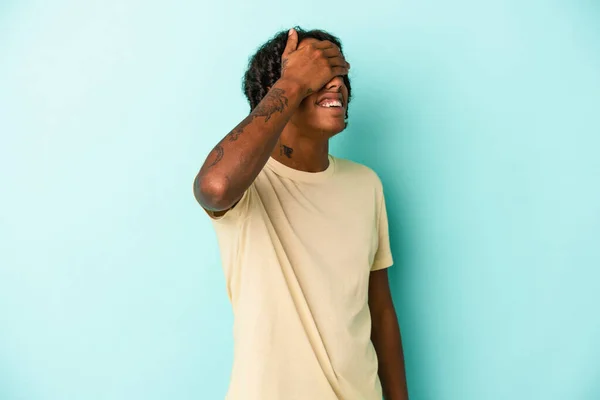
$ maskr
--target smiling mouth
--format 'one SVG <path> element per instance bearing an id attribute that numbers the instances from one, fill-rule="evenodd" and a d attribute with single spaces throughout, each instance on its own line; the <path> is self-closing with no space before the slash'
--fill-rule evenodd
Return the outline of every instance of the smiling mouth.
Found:
<path id="1" fill-rule="evenodd" d="M 341 101 L 336 99 L 326 99 L 316 104 L 320 107 L 327 108 L 343 108 L 343 105 Z"/>

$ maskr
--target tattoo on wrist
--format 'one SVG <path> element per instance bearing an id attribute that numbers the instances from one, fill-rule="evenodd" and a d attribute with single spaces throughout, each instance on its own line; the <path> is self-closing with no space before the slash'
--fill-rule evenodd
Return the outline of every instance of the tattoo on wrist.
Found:
<path id="1" fill-rule="evenodd" d="M 282 76 L 287 66 L 288 60 L 288 58 L 283 58 L 281 64 L 281 74 Z"/>

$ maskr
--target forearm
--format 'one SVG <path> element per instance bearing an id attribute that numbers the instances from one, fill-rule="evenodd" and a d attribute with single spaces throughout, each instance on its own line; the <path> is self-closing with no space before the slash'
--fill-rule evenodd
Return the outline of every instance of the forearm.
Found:
<path id="1" fill-rule="evenodd" d="M 390 307 L 380 311 L 379 313 L 372 316 L 372 333 L 371 338 L 378 356 L 379 376 L 382 384 L 385 400 L 407 400 L 408 396 L 403 351 L 399 326 L 394 308 Z"/>
<path id="2" fill-rule="evenodd" d="M 218 210 L 227 209 L 237 201 L 254 180 L 268 160 L 283 129 L 303 98 L 300 86 L 290 81 L 278 80 L 267 94 L 248 116 L 217 144 L 207 157 L 195 180 L 194 191 L 199 202 L 209 209 Z"/>

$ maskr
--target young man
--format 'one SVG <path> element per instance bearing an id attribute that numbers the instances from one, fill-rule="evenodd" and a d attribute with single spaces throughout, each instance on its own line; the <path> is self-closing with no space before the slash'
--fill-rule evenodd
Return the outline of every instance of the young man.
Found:
<path id="1" fill-rule="evenodd" d="M 386 209 L 381 182 L 376 174 L 367 166 L 329 155 L 328 139 L 345 129 L 350 90 L 347 74 L 350 67 L 343 56 L 339 39 L 323 31 L 304 31 L 299 28 L 277 34 L 251 58 L 244 80 L 244 90 L 251 106 L 251 113 L 217 144 L 205 161 L 194 181 L 194 195 L 211 218 L 218 237 L 229 296 L 234 311 L 234 358 L 227 400 L 382 400 L 404 400 L 408 399 L 400 332 L 388 285 L 387 268 L 392 265 Z"/>

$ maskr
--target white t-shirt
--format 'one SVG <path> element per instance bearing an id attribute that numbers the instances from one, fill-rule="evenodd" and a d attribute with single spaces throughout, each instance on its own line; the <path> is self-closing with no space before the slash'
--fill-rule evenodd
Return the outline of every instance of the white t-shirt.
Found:
<path id="1" fill-rule="evenodd" d="M 368 305 L 368 284 L 371 271 L 388 267 L 393 264 L 389 241 L 386 209 L 381 181 L 373 170 L 359 163 L 329 155 L 329 166 L 325 171 L 313 173 L 293 169 L 271 158 L 235 207 L 221 217 L 210 216 L 218 238 L 228 294 L 234 312 L 234 359 L 226 400 L 382 400 L 382 391 L 377 372 L 377 356 L 370 339 L 371 321 Z"/>

